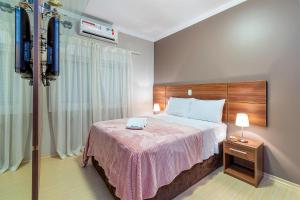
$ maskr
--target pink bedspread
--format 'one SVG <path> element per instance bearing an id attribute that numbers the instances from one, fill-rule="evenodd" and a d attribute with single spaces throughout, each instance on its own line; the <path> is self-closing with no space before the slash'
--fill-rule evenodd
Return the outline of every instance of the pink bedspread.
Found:
<path id="1" fill-rule="evenodd" d="M 123 119 L 96 123 L 91 127 L 83 158 L 84 167 L 87 165 L 89 157 L 94 156 L 104 170 L 109 180 L 110 184 L 116 188 L 116 195 L 123 200 L 140 200 L 154 197 L 159 188 L 172 182 L 175 177 L 185 170 L 189 169 L 197 163 L 202 162 L 202 135 L 198 129 L 164 121 L 152 118 L 148 118 L 148 124 L 144 130 L 129 130 L 125 128 L 127 120 Z"/>

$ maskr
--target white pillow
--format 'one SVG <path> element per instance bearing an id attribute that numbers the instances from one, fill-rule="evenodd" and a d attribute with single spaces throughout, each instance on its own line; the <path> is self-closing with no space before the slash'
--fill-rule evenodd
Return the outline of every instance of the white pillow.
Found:
<path id="1" fill-rule="evenodd" d="M 171 97 L 169 100 L 166 110 L 166 113 L 170 115 L 174 115 L 182 117 L 186 117 L 188 113 L 190 108 L 190 104 L 193 99 L 191 98 L 177 98 Z"/>
<path id="2" fill-rule="evenodd" d="M 196 100 L 196 99 L 191 102 L 191 103 L 189 112 L 187 116 L 189 118 L 195 119 L 212 122 L 218 123 L 222 123 L 222 119 L 223 109 L 225 101 L 225 99 L 221 100 Z"/>

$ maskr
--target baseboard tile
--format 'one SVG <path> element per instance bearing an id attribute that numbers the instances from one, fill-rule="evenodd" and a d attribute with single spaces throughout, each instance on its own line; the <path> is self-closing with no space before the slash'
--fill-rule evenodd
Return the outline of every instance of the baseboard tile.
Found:
<path id="1" fill-rule="evenodd" d="M 54 158 L 58 158 L 59 157 L 58 154 L 54 153 L 54 154 L 43 155 L 42 154 L 41 159 Z M 25 164 L 30 162 L 33 160 L 31 159 L 27 160 L 23 160 L 21 163 L 21 164 Z"/>
<path id="2" fill-rule="evenodd" d="M 264 173 L 264 178 L 278 182 L 285 185 L 289 187 L 292 187 L 296 189 L 300 190 L 300 185 L 284 179 L 278 177 L 267 173 Z"/>

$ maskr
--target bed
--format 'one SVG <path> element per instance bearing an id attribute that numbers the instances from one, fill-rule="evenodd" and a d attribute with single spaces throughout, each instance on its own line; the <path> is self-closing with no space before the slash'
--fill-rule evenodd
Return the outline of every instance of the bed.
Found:
<path id="1" fill-rule="evenodd" d="M 144 130 L 129 130 L 125 128 L 127 119 L 122 119 L 95 123 L 91 128 L 83 157 L 83 164 L 86 165 L 90 157 L 97 171 L 105 182 L 115 199 L 134 200 L 150 199 L 163 200 L 172 199 L 213 171 L 222 165 L 222 142 L 226 136 L 226 131 L 227 127 L 225 123 L 215 123 L 162 113 L 158 115 L 147 117 L 148 123 Z M 209 84 L 177 86 L 158 86 L 159 90 L 158 92 L 154 90 L 154 100 L 164 106 L 170 97 L 186 97 L 184 91 L 190 88 L 194 87 L 195 97 L 201 99 L 225 99 L 226 101 L 221 116 L 221 122 L 232 122 L 234 113 L 246 110 L 250 117 L 250 122 L 257 125 L 266 124 L 266 105 L 262 106 L 261 102 L 255 102 L 259 97 L 261 90 L 265 92 L 265 88 L 261 89 L 261 86 L 267 82 L 255 82 L 251 83 L 242 83 L 237 85 L 242 87 L 242 93 L 236 92 L 236 85 L 224 84 Z M 231 95 L 236 98 L 233 102 L 229 97 Z M 245 102 L 245 90 L 247 93 Z M 232 95 L 229 91 L 234 91 Z"/>
<path id="2" fill-rule="evenodd" d="M 125 200 L 128 199 L 138 200 L 145 199 L 162 199 L 157 196 L 158 190 L 164 186 L 171 184 L 178 175 L 185 171 L 189 170 L 198 163 L 205 163 L 199 168 L 209 168 L 205 173 L 199 173 L 201 177 L 206 175 L 213 170 L 219 167 L 222 159 L 219 155 L 219 143 L 225 139 L 226 135 L 226 124 L 222 123 L 220 124 L 174 116 L 166 114 L 156 115 L 157 116 L 147 117 L 148 123 L 144 130 L 130 130 L 125 128 L 127 119 L 122 119 L 95 123 L 92 127 L 90 131 L 84 158 L 85 164 L 87 164 L 88 158 L 92 157 L 93 163 L 98 171 L 112 191 L 114 196 Z M 178 194 L 171 193 L 167 196 L 163 193 L 163 199 L 169 199 Z M 186 179 L 180 181 L 187 181 Z M 181 191 L 184 189 L 177 189 Z"/>
<path id="3" fill-rule="evenodd" d="M 222 166 L 222 148 L 223 144 L 219 143 L 220 153 L 215 155 L 204 161 L 195 165 L 191 169 L 182 172 L 169 184 L 159 188 L 156 195 L 152 198 L 146 200 L 169 200 L 174 198 L 186 190 L 206 176 L 218 168 Z M 120 198 L 115 195 L 115 187 L 110 184 L 105 172 L 94 157 L 92 157 L 92 162 L 95 168 L 99 174 L 102 178 L 110 192 L 113 195 L 114 199 L 119 200 Z"/>

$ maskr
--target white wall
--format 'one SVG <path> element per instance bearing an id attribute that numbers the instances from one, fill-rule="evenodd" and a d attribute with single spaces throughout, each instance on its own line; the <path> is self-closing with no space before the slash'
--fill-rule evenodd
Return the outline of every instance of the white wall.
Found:
<path id="1" fill-rule="evenodd" d="M 154 73 L 154 43 L 141 39 L 124 34 L 120 33 L 119 36 L 119 42 L 118 47 L 141 53 L 139 55 L 133 54 L 133 77 L 134 83 L 133 98 L 133 115 L 137 116 L 144 115 L 148 114 L 152 112 L 153 91 Z M 49 128 L 49 123 L 46 108 L 47 108 L 46 101 L 46 90 L 44 87 L 42 96 L 43 98 L 43 130 L 41 142 L 42 156 L 53 155 L 55 154 L 55 146 L 53 137 Z M 25 154 L 25 160 L 31 160 L 31 151 L 28 150 Z"/>

